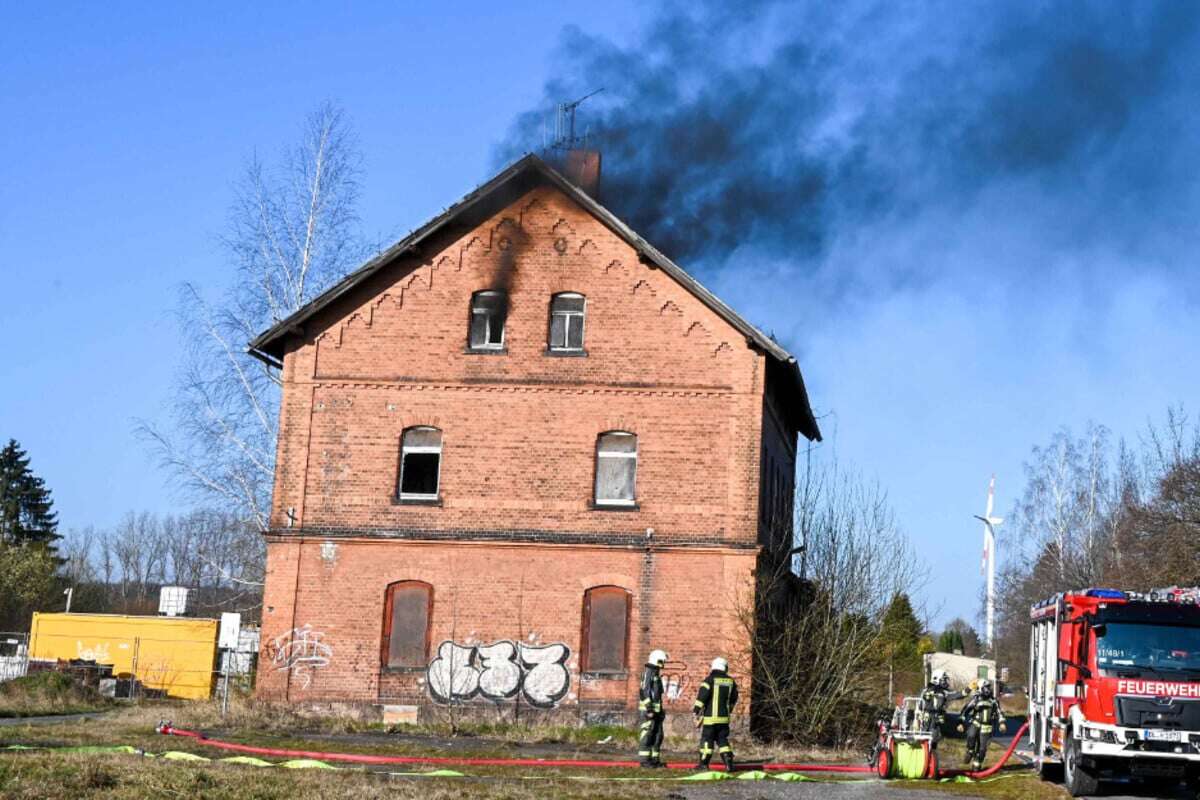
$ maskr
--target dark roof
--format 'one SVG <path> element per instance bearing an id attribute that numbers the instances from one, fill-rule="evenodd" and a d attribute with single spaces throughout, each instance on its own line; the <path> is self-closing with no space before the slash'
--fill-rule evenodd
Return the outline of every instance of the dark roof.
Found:
<path id="1" fill-rule="evenodd" d="M 635 249 L 641 260 L 663 270 L 746 337 L 746 341 L 771 356 L 776 365 L 768 374 L 783 371 L 780 388 L 785 392 L 784 404 L 797 429 L 809 439 L 820 440 L 821 435 L 810 405 L 798 363 L 790 353 L 747 321 L 593 198 L 568 181 L 552 167 L 536 155 L 528 154 L 510 165 L 425 224 L 367 262 L 307 304 L 254 338 L 249 344 L 249 353 L 276 366 L 282 361 L 285 343 L 290 336 L 303 334 L 303 326 L 308 320 L 401 257 L 417 253 L 421 244 L 440 232 L 482 214 L 482 218 L 491 213 L 485 209 L 498 196 L 515 198 L 539 181 L 545 181 L 562 191 Z"/>

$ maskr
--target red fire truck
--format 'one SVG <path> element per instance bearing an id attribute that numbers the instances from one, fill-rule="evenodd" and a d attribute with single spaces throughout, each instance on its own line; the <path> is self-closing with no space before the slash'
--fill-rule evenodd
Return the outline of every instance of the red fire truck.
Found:
<path id="1" fill-rule="evenodd" d="M 1099 780 L 1134 778 L 1171 785 L 1184 781 L 1200 789 L 1200 589 L 1167 589 L 1144 593 L 1095 588 L 1059 594 L 1032 607 L 1029 682 L 1029 737 L 1039 771 L 1045 777 L 1061 763 L 1064 782 L 1073 796 L 1095 793 Z"/>

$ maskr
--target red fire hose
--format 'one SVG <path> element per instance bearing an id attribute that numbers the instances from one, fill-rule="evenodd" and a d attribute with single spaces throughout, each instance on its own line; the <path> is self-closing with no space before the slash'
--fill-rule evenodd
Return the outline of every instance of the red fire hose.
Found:
<path id="1" fill-rule="evenodd" d="M 304 758 L 372 765 L 405 765 L 420 764 L 454 766 L 521 766 L 598 768 L 618 767 L 625 768 L 638 766 L 637 762 L 621 760 L 596 760 L 509 758 L 480 758 L 437 756 L 389 756 L 271 748 L 240 744 L 207 737 L 203 733 L 176 728 L 167 721 L 158 726 L 157 731 L 162 734 L 192 738 L 205 745 L 231 751 L 259 755 L 292 758 Z M 872 771 L 869 766 L 822 764 L 771 763 L 763 765 L 762 769 L 772 771 L 793 771 L 864 774 Z M 673 762 L 666 765 L 671 769 L 690 770 L 695 766 L 690 762 Z"/>
<path id="2" fill-rule="evenodd" d="M 210 738 L 200 732 L 176 728 L 167 721 L 156 727 L 160 734 L 192 738 L 205 745 L 225 750 L 258 755 L 292 758 L 303 758 L 371 765 L 412 765 L 417 764 L 455 766 L 523 766 L 581 768 L 621 768 L 636 767 L 638 762 L 622 760 L 543 759 L 529 758 L 480 758 L 441 756 L 391 756 L 273 748 L 241 744 Z M 863 765 L 780 763 L 767 763 L 760 768 L 766 771 L 781 771 L 865 774 L 873 772 L 871 767 Z M 1012 755 L 1029 724 L 1025 722 L 1017 732 L 1004 755 L 995 765 L 981 771 L 949 770 L 940 772 L 937 777 L 966 776 L 975 780 L 987 778 L 999 771 Z M 671 769 L 690 770 L 695 766 L 689 762 L 673 762 L 665 765 Z"/>
<path id="3" fill-rule="evenodd" d="M 1022 736 L 1028 728 L 1028 722 L 1024 722 L 1014 736 L 1008 748 L 1002 757 L 997 763 L 986 769 L 978 771 L 956 770 L 949 770 L 940 772 L 938 777 L 955 777 L 963 775 L 976 780 L 987 778 L 999 771 L 1012 755 L 1020 741 Z"/>

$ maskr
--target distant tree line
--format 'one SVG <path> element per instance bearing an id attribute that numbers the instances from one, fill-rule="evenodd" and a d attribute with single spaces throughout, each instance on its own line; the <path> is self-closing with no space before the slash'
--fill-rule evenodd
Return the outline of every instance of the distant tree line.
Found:
<path id="1" fill-rule="evenodd" d="M 192 589 L 189 601 L 196 615 L 212 615 L 225 610 L 239 610 L 251 621 L 260 617 L 263 555 L 262 537 L 238 515 L 208 510 L 195 510 L 177 516 L 130 512 L 113 528 L 88 527 L 60 534 L 51 492 L 33 470 L 30 456 L 12 439 L 0 452 L 0 631 L 27 631 L 33 611 L 62 611 L 66 605 L 65 590 L 72 589 L 71 611 L 138 614 L 157 614 L 159 588 L 164 585 L 177 585 Z"/>
<path id="2" fill-rule="evenodd" d="M 222 611 L 239 611 L 245 619 L 257 620 L 260 614 L 264 557 L 262 539 L 255 528 L 234 514 L 200 509 L 178 515 L 129 512 L 112 528 L 103 529 L 90 526 L 67 533 L 61 552 L 64 558 L 62 579 L 75 590 L 71 610 L 131 614 L 157 614 L 160 588 L 166 584 L 189 588 L 189 613 L 210 617 Z"/>
<path id="3" fill-rule="evenodd" d="M 1001 532 L 999 551 L 1005 564 L 998 578 L 996 653 L 1001 664 L 1009 667 L 1014 680 L 1026 679 L 1030 606 L 1061 591 L 1097 586 L 1136 590 L 1200 584 L 1200 425 L 1191 422 L 1181 409 L 1172 408 L 1160 424 L 1150 424 L 1134 443 L 1121 439 L 1114 443 L 1108 428 L 1090 422 L 1078 436 L 1065 427 L 1053 435 L 1047 444 L 1034 448 L 1026 465 L 1025 487 Z"/>

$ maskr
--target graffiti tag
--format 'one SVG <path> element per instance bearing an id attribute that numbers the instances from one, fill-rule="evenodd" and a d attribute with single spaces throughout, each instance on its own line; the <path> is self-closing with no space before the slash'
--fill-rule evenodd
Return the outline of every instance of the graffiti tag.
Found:
<path id="1" fill-rule="evenodd" d="M 535 646 L 503 640 L 487 645 L 462 645 L 449 641 L 442 642 L 427 669 L 427 682 L 431 696 L 437 703 L 448 704 L 481 696 L 497 702 L 513 698 L 519 693 L 534 707 L 551 707 L 567 694 L 570 683 L 569 673 L 565 665 L 571 650 L 563 643 Z"/>
<path id="2" fill-rule="evenodd" d="M 109 642 L 98 643 L 91 647 L 84 647 L 82 642 L 77 640 L 77 658 L 81 660 L 98 662 L 110 662 L 109 647 Z"/>
<path id="3" fill-rule="evenodd" d="M 680 701 L 690 682 L 687 674 L 688 668 L 685 662 L 677 661 L 667 661 L 663 668 L 662 675 L 665 701 L 671 703 Z"/>
<path id="4" fill-rule="evenodd" d="M 303 626 L 292 629 L 271 640 L 264 648 L 264 654 L 276 670 L 287 670 L 303 680 L 302 688 L 308 688 L 311 682 L 312 670 L 323 668 L 330 663 L 333 653 L 332 647 L 321 640 L 324 632 L 312 631 L 310 623 Z"/>

